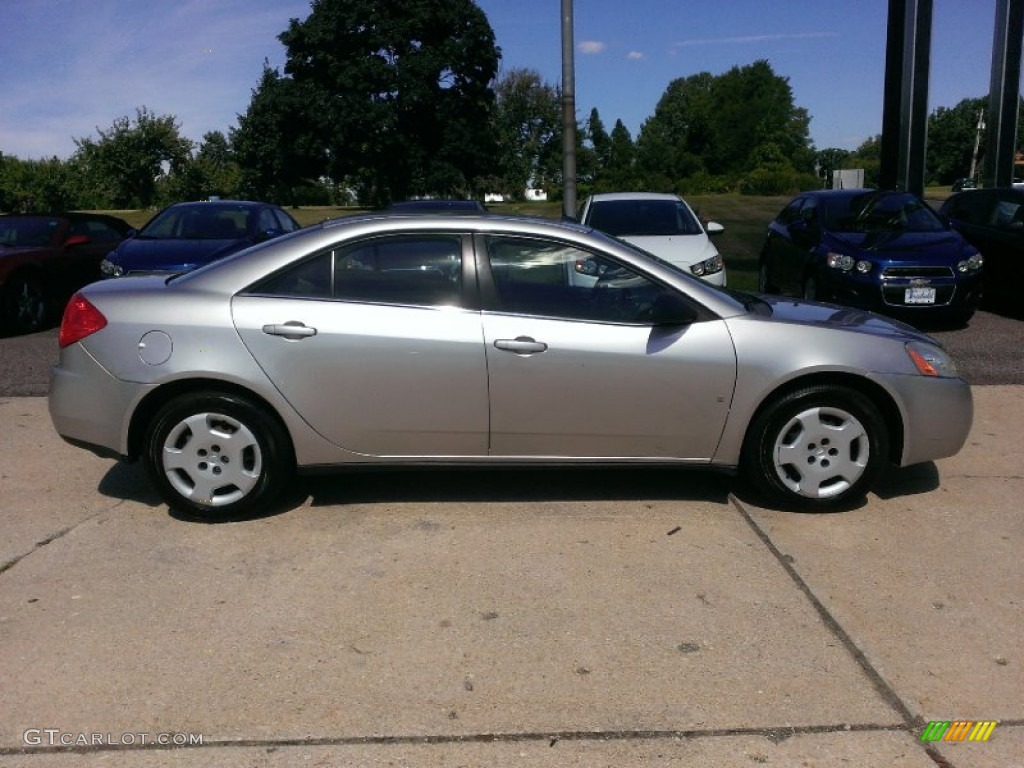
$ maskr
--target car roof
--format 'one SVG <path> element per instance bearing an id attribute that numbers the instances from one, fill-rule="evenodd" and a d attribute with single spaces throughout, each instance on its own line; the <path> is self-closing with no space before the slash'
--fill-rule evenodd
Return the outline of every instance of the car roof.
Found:
<path id="1" fill-rule="evenodd" d="M 392 211 L 427 212 L 446 212 L 459 213 L 486 210 L 480 201 L 457 199 L 419 199 L 415 200 L 397 201 L 390 204 L 387 210 Z"/>
<path id="2" fill-rule="evenodd" d="M 669 200 L 677 201 L 681 198 L 677 195 L 668 193 L 638 192 L 626 192 L 622 193 L 596 193 L 589 198 L 594 202 L 617 201 Z"/>

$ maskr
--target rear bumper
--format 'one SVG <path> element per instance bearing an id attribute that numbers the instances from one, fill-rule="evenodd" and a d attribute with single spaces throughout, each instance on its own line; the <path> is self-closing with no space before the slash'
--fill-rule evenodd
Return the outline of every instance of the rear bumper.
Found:
<path id="1" fill-rule="evenodd" d="M 123 458 L 128 454 L 126 420 L 130 404 L 138 398 L 140 385 L 117 380 L 91 356 L 80 343 L 75 343 L 61 350 L 58 364 L 52 368 L 48 403 L 51 419 L 58 434 L 68 442 L 84 447 L 101 456 Z"/>

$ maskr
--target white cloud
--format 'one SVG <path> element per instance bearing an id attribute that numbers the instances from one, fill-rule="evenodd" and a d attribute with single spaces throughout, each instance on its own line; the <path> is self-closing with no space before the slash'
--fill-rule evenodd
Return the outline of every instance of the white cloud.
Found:
<path id="1" fill-rule="evenodd" d="M 808 33 L 794 33 L 759 35 L 716 38 L 691 39 L 677 42 L 672 45 L 674 49 L 697 46 L 710 45 L 728 45 L 803 39 L 818 39 L 839 37 L 838 33 L 830 32 L 812 32 Z"/>
<path id="2" fill-rule="evenodd" d="M 604 42 L 596 41 L 581 41 L 578 45 L 578 49 L 581 53 L 589 55 L 603 53 L 607 47 Z"/>
<path id="3" fill-rule="evenodd" d="M 644 53 L 637 51 L 631 51 L 627 54 L 627 58 L 632 61 L 637 61 L 644 60 L 646 57 Z"/>

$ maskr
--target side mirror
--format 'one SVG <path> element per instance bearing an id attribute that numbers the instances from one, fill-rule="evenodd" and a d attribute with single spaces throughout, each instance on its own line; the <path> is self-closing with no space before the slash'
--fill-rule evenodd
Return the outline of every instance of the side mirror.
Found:
<path id="1" fill-rule="evenodd" d="M 665 292 L 658 296 L 651 309 L 651 321 L 654 326 L 674 326 L 689 325 L 697 320 L 698 314 L 695 308 L 677 294 Z"/>
<path id="2" fill-rule="evenodd" d="M 283 234 L 284 234 L 283 230 L 275 228 L 264 230 L 258 232 L 256 238 L 256 242 L 264 242 L 268 240 L 273 239 Z"/>
<path id="3" fill-rule="evenodd" d="M 64 247 L 73 247 L 87 244 L 91 241 L 87 235 L 77 234 L 78 235 L 73 235 L 67 238 L 64 244 Z"/>
<path id="4" fill-rule="evenodd" d="M 713 221 L 708 221 L 705 227 L 706 233 L 710 236 L 719 235 L 725 231 L 725 227 L 720 223 Z"/>

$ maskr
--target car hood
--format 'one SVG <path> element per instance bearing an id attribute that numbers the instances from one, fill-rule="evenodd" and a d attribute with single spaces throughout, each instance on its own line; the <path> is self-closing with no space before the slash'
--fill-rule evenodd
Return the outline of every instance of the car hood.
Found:
<path id="1" fill-rule="evenodd" d="M 936 343 L 930 337 L 910 325 L 877 313 L 840 305 L 764 295 L 758 296 L 772 307 L 772 321 L 823 327 L 840 328 L 844 330 L 903 339 L 907 341 L 925 341 Z"/>
<path id="2" fill-rule="evenodd" d="M 890 259 L 899 261 L 911 259 L 917 262 L 928 262 L 943 264 L 963 258 L 965 249 L 973 251 L 958 233 L 948 230 L 937 232 L 902 232 L 898 231 L 857 233 L 842 233 L 828 232 L 826 239 L 831 246 L 850 254 L 858 252 L 871 259 Z"/>
<path id="3" fill-rule="evenodd" d="M 690 235 L 638 236 L 622 236 L 621 239 L 674 264 L 686 266 L 714 257 L 717 253 L 717 249 L 710 242 L 705 233 Z"/>
<path id="4" fill-rule="evenodd" d="M 125 272 L 138 271 L 189 271 L 239 250 L 250 244 L 249 239 L 207 239 L 199 240 L 177 239 L 152 239 L 132 238 L 122 242 L 108 257 L 109 261 L 122 267 Z"/>

